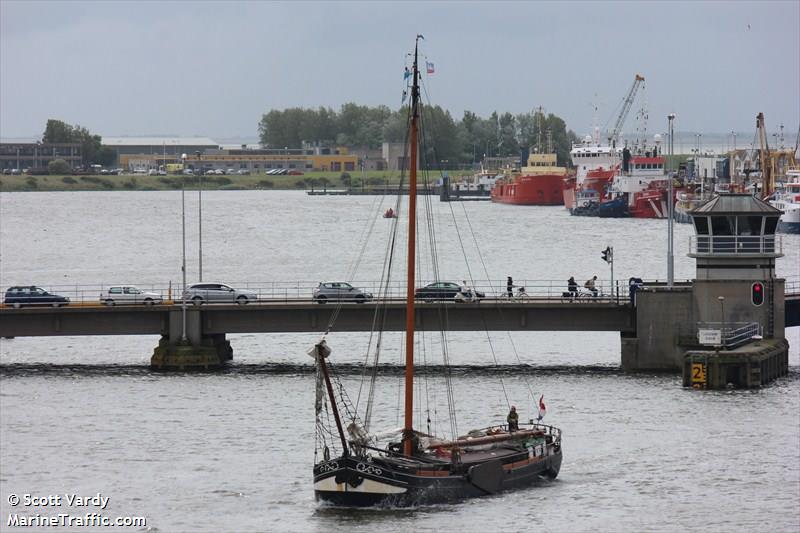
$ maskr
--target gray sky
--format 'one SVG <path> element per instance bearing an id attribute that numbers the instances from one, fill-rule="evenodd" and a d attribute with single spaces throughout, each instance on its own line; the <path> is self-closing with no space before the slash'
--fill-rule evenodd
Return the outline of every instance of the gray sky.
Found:
<path id="1" fill-rule="evenodd" d="M 337 110 L 343 102 L 398 107 L 403 87 L 402 70 L 416 33 L 424 34 L 423 51 L 437 71 L 426 80 L 431 102 L 450 110 L 457 120 L 466 108 L 486 117 L 493 111 L 526 112 L 539 105 L 563 118 L 579 136 L 591 130 L 593 101 L 599 104 L 599 125 L 606 125 L 638 72 L 645 76 L 650 131 L 665 131 L 667 113 L 676 112 L 676 130 L 709 132 L 754 131 L 756 112 L 764 111 L 769 132 L 784 122 L 792 145 L 800 116 L 800 1 L 758 2 L 359 2 L 93 2 L 0 0 L 0 137 L 40 136 L 49 117 L 80 124 L 104 136 L 158 134 L 255 137 L 261 114 L 273 108 L 330 106 Z"/>

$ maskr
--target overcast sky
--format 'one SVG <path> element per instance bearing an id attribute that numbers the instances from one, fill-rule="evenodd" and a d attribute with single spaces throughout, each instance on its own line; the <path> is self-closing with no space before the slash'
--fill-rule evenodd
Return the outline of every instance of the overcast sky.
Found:
<path id="1" fill-rule="evenodd" d="M 49 117 L 80 124 L 104 136 L 139 135 L 200 135 L 214 138 L 255 137 L 262 112 L 294 106 L 339 108 L 344 102 L 399 107 L 403 86 L 402 71 L 417 32 L 426 36 L 421 48 L 436 70 L 426 81 L 431 102 L 450 110 L 457 120 L 466 109 L 485 117 L 495 110 L 519 113 L 541 106 L 565 119 L 568 126 L 581 136 L 591 129 L 595 101 L 601 127 L 609 121 L 638 72 L 646 77 L 645 95 L 651 123 L 649 131 L 665 131 L 667 113 L 676 112 L 676 130 L 709 132 L 754 131 L 755 115 L 762 110 L 771 133 L 783 122 L 793 142 L 800 115 L 800 1 L 652 2 L 261 2 L 94 2 L 0 0 L 0 137 L 40 136 Z"/>

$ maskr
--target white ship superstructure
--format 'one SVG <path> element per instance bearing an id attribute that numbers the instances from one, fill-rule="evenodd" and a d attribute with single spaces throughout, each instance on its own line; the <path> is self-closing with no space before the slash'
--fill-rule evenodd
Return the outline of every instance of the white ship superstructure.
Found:
<path id="1" fill-rule="evenodd" d="M 775 207 L 783 211 L 778 224 L 777 231 L 785 233 L 800 233 L 800 169 L 794 168 L 787 171 L 786 176 L 786 180 L 781 187 L 778 188 L 774 199 L 770 203 Z"/>
<path id="2" fill-rule="evenodd" d="M 621 153 L 621 149 L 600 142 L 599 134 L 599 130 L 595 129 L 595 136 L 587 135 L 583 140 L 583 142 L 574 144 L 570 152 L 573 165 L 576 167 L 576 182 L 579 187 L 582 184 L 588 172 L 595 170 L 606 171 L 616 169 L 619 165 Z"/>

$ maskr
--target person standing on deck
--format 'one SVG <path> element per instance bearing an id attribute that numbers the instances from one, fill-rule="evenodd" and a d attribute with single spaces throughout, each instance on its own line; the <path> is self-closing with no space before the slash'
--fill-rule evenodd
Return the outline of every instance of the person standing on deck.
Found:
<path id="1" fill-rule="evenodd" d="M 507 418 L 508 428 L 509 432 L 517 431 L 519 428 L 518 421 L 519 423 L 519 417 L 515 406 L 511 406 L 510 412 L 508 414 Z"/>
<path id="2" fill-rule="evenodd" d="M 513 296 L 513 280 L 511 276 L 507 276 L 507 295 L 510 300 Z"/>

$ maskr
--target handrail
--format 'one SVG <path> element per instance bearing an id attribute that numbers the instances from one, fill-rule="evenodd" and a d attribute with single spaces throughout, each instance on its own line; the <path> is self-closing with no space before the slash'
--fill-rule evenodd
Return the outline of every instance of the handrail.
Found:
<path id="1" fill-rule="evenodd" d="M 754 236 L 736 235 L 732 236 L 704 235 L 691 235 L 689 242 L 689 254 L 725 255 L 781 254 L 783 241 L 781 235 L 758 235 Z"/>
<path id="2" fill-rule="evenodd" d="M 763 334 L 763 330 L 760 323 L 756 322 L 697 322 L 698 330 L 703 329 L 708 329 L 719 330 L 721 333 L 721 347 L 728 349 L 736 348 L 756 338 L 760 338 Z"/>

